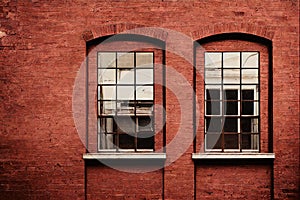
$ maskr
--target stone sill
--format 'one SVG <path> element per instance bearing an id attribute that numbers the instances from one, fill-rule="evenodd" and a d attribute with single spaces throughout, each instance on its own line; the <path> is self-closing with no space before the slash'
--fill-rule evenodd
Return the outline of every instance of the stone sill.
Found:
<path id="1" fill-rule="evenodd" d="M 192 159 L 195 160 L 210 160 L 223 159 L 221 160 L 230 159 L 269 159 L 275 159 L 275 154 L 273 153 L 193 153 L 192 155 Z"/>
<path id="2" fill-rule="evenodd" d="M 83 159 L 88 160 L 97 160 L 95 159 L 104 160 L 146 160 L 165 160 L 166 158 L 166 153 L 127 153 L 119 152 L 121 153 L 114 152 L 111 152 L 107 153 L 88 153 L 83 155 Z"/>

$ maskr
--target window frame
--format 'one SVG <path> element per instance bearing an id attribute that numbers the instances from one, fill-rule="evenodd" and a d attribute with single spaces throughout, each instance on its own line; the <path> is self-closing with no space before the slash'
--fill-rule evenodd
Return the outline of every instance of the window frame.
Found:
<path id="1" fill-rule="evenodd" d="M 97 152 L 109 152 L 113 153 L 124 152 L 155 152 L 155 113 L 154 109 L 155 99 L 155 50 L 146 50 L 144 51 L 97 51 L 97 57 L 96 61 L 97 65 L 97 108 Z M 118 132 L 110 134 L 116 136 L 116 141 L 111 141 L 115 148 L 103 148 L 102 145 L 101 137 L 103 133 L 99 129 L 100 124 L 99 120 L 104 119 L 110 118 L 113 120 L 120 117 L 134 117 L 135 120 L 134 125 L 134 137 L 130 134 L 126 133 L 122 133 Z M 99 77 L 99 69 L 107 69 L 107 67 L 103 67 L 99 66 L 99 53 L 115 53 L 115 67 L 110 69 L 115 69 L 115 83 L 109 83 L 111 84 L 103 83 L 100 84 Z M 122 67 L 118 67 L 118 60 L 120 56 L 117 54 L 126 54 L 128 53 L 133 53 L 133 73 L 134 79 L 133 83 L 118 83 L 118 70 L 122 69 Z M 116 89 L 115 94 L 115 100 L 102 100 L 99 96 L 99 89 L 100 85 L 111 86 L 117 88 L 120 86 L 134 87 L 134 97 L 132 100 L 124 99 L 118 99 L 118 89 Z M 140 117 L 145 117 L 150 115 L 151 131 L 145 131 L 148 132 L 152 132 L 152 148 L 138 148 L 138 126 L 136 123 Z M 137 59 L 136 55 L 140 53 L 150 53 L 152 56 L 152 67 L 137 67 Z M 137 83 L 137 70 L 141 70 L 150 69 L 152 70 L 152 80 L 151 84 Z M 147 100 L 137 99 L 137 88 L 143 86 L 148 86 L 152 88 L 152 100 Z M 134 106 L 134 113 L 127 114 L 123 115 L 117 115 L 118 105 L 121 102 L 133 102 Z M 115 101 L 115 111 L 110 115 L 103 115 L 99 113 L 99 106 L 102 104 L 99 102 L 107 102 Z M 120 135 L 122 134 L 131 135 L 134 139 L 134 148 L 120 148 Z M 136 113 L 138 105 L 139 100 L 143 105 L 146 101 L 151 108 L 151 113 L 147 115 L 140 114 Z M 130 70 L 125 67 L 124 70 Z M 115 122 L 112 123 L 115 125 Z"/>
<path id="2" fill-rule="evenodd" d="M 261 140 L 260 136 L 261 132 L 260 98 L 261 100 L 260 85 L 260 51 L 249 51 L 245 50 L 241 51 L 219 51 L 205 51 L 203 56 L 204 60 L 203 67 L 204 65 L 204 113 L 204 152 L 211 152 L 215 153 L 219 152 L 224 153 L 259 153 L 261 150 Z M 211 148 L 207 148 L 208 143 L 207 140 L 207 125 L 206 121 L 208 117 L 218 116 L 216 115 L 207 115 L 207 94 L 208 90 L 214 87 L 219 86 L 220 90 L 219 97 L 219 116 L 221 119 L 221 148 L 217 149 Z M 257 135 L 257 149 L 242 149 L 242 140 L 243 134 L 241 128 L 241 120 L 243 116 L 246 117 L 258 119 L 258 129 L 257 133 L 250 133 L 250 135 Z M 220 69 L 221 75 L 219 83 L 206 83 L 206 71 L 208 71 L 206 65 L 206 53 L 217 53 L 221 54 L 221 64 Z M 224 135 L 230 133 L 224 133 L 224 118 L 232 117 L 237 119 L 237 131 L 231 134 L 237 135 L 237 144 L 238 148 L 234 148 L 230 149 L 225 148 L 225 142 Z M 253 102 L 253 115 L 242 115 L 242 103 L 245 102 L 242 97 L 243 86 L 254 87 L 254 99 L 249 101 Z M 233 100 L 233 102 L 237 102 L 237 115 L 228 115 L 224 114 L 224 103 L 229 101 L 223 97 L 226 90 L 237 90 L 237 100 Z M 239 67 L 224 67 L 224 53 L 239 53 Z M 243 58 L 243 53 L 257 53 L 257 67 L 247 67 L 243 68 L 242 64 Z M 224 70 L 239 70 L 239 79 L 238 83 L 224 83 Z M 257 70 L 257 83 L 243 83 L 243 73 L 242 73 L 244 69 Z M 256 105 L 257 103 L 257 112 L 255 116 Z M 212 87 L 207 89 L 207 86 L 212 86 Z M 213 102 L 211 99 L 209 102 Z"/>

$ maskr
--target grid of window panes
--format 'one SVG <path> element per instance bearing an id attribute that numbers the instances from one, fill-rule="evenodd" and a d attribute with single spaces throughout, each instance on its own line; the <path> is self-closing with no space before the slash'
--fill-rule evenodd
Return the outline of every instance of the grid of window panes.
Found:
<path id="1" fill-rule="evenodd" d="M 259 65 L 259 52 L 206 52 L 205 55 L 205 149 L 212 151 L 259 151 Z"/>
<path id="2" fill-rule="evenodd" d="M 98 105 L 98 138 L 100 150 L 118 150 L 127 149 L 138 151 L 154 149 L 154 117 L 153 113 L 154 95 L 154 61 L 153 52 L 98 52 L 98 89 L 97 93 Z"/>

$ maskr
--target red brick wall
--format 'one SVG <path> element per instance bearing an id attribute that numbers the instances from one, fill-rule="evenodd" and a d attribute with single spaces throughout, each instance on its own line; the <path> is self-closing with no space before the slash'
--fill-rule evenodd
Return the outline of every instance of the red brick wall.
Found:
<path id="1" fill-rule="evenodd" d="M 190 36 L 194 40 L 220 33 L 239 32 L 257 35 L 271 40 L 273 45 L 273 131 L 273 146 L 276 157 L 274 164 L 274 199 L 296 199 L 299 194 L 299 1 L 288 0 L 244 1 L 186 1 L 180 0 L 126 1 L 121 0 L 103 1 L 82 0 L 70 1 L 7 0 L 0 3 L 0 68 L 1 72 L 0 87 L 0 156 L 0 199 L 84 199 L 84 163 L 81 155 L 86 151 L 80 140 L 74 122 L 72 108 L 72 95 L 74 82 L 79 68 L 85 57 L 85 40 L 118 33 L 131 28 L 143 26 L 153 26 L 171 29 Z M 188 198 L 193 199 L 194 164 L 191 158 L 192 144 L 183 156 L 164 171 L 164 196 L 169 199 Z M 239 167 L 237 177 L 242 178 L 244 175 L 266 177 L 256 182 L 251 177 L 250 182 L 261 188 L 255 197 L 268 196 L 264 187 L 269 184 L 269 169 L 265 166 L 252 166 Z M 167 118 L 167 144 L 174 136 L 172 132 L 179 123 L 178 108 L 174 103 L 172 93 L 168 93 Z M 188 81 L 192 84 L 192 68 L 188 63 L 167 52 L 166 62 L 185 75 Z M 148 196 L 148 191 L 144 193 L 146 198 L 158 198 L 162 188 L 155 184 L 157 180 L 146 180 L 146 188 L 156 188 L 155 196 Z M 184 126 L 189 138 L 192 131 L 192 118 L 188 118 Z M 231 166 L 212 172 L 214 177 L 218 177 L 235 166 Z M 157 37 L 166 38 L 167 50 L 175 43 L 162 32 Z M 197 166 L 197 178 L 201 171 L 209 173 L 213 168 Z M 133 198 L 144 198 L 139 190 L 133 190 L 129 187 Z M 142 180 L 144 176 L 129 174 L 127 180 Z M 238 179 L 235 186 L 245 189 L 243 180 Z M 152 177 L 160 180 L 161 172 L 155 172 Z M 183 100 L 191 103 L 191 95 L 186 95 Z M 227 172 L 228 183 L 235 183 L 231 176 Z M 234 198 L 238 198 L 245 193 L 233 193 Z M 229 195 L 232 190 L 229 184 L 225 188 Z M 217 190 L 220 198 L 224 191 Z M 92 193 L 93 188 L 89 187 L 87 192 Z M 246 192 L 250 199 L 254 194 Z M 100 196 L 106 193 L 103 187 Z M 215 182 L 215 187 L 223 182 Z M 174 105 L 176 113 L 171 112 Z M 203 190 L 202 195 L 209 195 Z M 94 185 L 91 178 L 89 184 Z M 203 180 L 208 180 L 206 175 Z"/>

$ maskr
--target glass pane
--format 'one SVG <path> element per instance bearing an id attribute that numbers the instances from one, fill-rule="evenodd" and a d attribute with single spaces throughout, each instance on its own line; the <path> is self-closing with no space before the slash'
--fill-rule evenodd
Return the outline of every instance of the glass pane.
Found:
<path id="1" fill-rule="evenodd" d="M 137 69 L 136 72 L 136 83 L 139 84 L 153 84 L 153 69 Z"/>
<path id="2" fill-rule="evenodd" d="M 223 72 L 223 83 L 228 84 L 239 84 L 240 82 L 240 70 L 238 69 L 224 69 Z"/>
<path id="3" fill-rule="evenodd" d="M 113 133 L 117 130 L 114 129 L 115 126 L 114 125 L 114 119 L 112 118 L 98 118 L 98 123 L 100 120 L 100 129 L 101 133 L 105 133 L 105 134 L 109 133 Z"/>
<path id="4" fill-rule="evenodd" d="M 232 102 L 224 102 L 224 111 L 225 115 L 238 115 L 238 102 L 236 101 Z"/>
<path id="5" fill-rule="evenodd" d="M 117 63 L 117 67 L 120 68 L 133 68 L 134 66 L 134 53 L 117 53 L 118 58 Z"/>
<path id="6" fill-rule="evenodd" d="M 100 99 L 105 100 L 115 100 L 116 98 L 116 87 L 114 86 L 101 86 L 100 89 Z"/>
<path id="7" fill-rule="evenodd" d="M 114 52 L 102 52 L 98 53 L 98 67 L 105 68 L 115 68 L 116 66 L 116 53 Z"/>
<path id="8" fill-rule="evenodd" d="M 227 100 L 238 100 L 238 90 L 226 89 L 224 92 L 224 99 Z"/>
<path id="9" fill-rule="evenodd" d="M 242 100 L 254 100 L 254 90 L 248 90 L 244 89 L 246 90 L 242 90 Z"/>
<path id="10" fill-rule="evenodd" d="M 239 120 L 236 118 L 232 118 L 226 117 L 225 119 L 224 128 L 224 132 L 237 132 L 238 130 L 237 121 Z"/>
<path id="11" fill-rule="evenodd" d="M 139 115 L 152 115 L 153 108 L 153 104 L 152 102 L 150 103 L 142 103 L 138 102 L 136 106 L 136 114 Z"/>
<path id="12" fill-rule="evenodd" d="M 242 115 L 254 115 L 254 102 L 248 101 L 243 101 L 242 104 Z"/>
<path id="13" fill-rule="evenodd" d="M 242 82 L 243 84 L 247 83 L 258 84 L 259 80 L 258 82 L 258 69 L 243 69 L 242 72 Z"/>
<path id="14" fill-rule="evenodd" d="M 134 71 L 133 69 L 129 70 L 125 69 L 118 69 L 118 84 L 134 84 Z"/>
<path id="15" fill-rule="evenodd" d="M 206 100 L 220 100 L 220 89 L 206 89 Z"/>
<path id="16" fill-rule="evenodd" d="M 118 111 L 118 115 L 134 115 L 134 103 L 130 103 L 129 101 L 121 101 L 123 102 L 118 102 L 117 105 Z"/>
<path id="17" fill-rule="evenodd" d="M 139 133 L 138 135 L 137 148 L 140 149 L 154 149 L 154 137 L 152 133 L 151 134 Z"/>
<path id="18" fill-rule="evenodd" d="M 220 101 L 206 101 L 206 115 L 220 115 Z"/>
<path id="19" fill-rule="evenodd" d="M 150 53 L 146 52 L 148 53 L 142 52 L 138 52 L 140 53 L 136 53 L 136 67 L 145 67 L 149 68 L 149 67 L 153 68 L 153 53 L 151 52 L 152 53 L 148 52 Z"/>
<path id="20" fill-rule="evenodd" d="M 212 132 L 217 133 L 221 133 L 222 128 L 221 119 L 220 117 L 206 117 L 206 132 L 208 133 Z"/>
<path id="21" fill-rule="evenodd" d="M 225 52 L 227 53 L 223 53 L 223 67 L 226 68 L 240 68 L 240 53 L 238 52 Z"/>
<path id="22" fill-rule="evenodd" d="M 259 130 L 258 123 L 258 118 L 252 118 L 248 117 L 250 118 L 243 117 L 242 119 L 241 117 L 241 131 L 245 133 L 258 133 L 258 128 Z"/>
<path id="23" fill-rule="evenodd" d="M 119 136 L 119 148 L 124 149 L 135 149 L 135 137 L 132 136 L 127 134 L 121 134 L 117 135 Z"/>
<path id="24" fill-rule="evenodd" d="M 242 52 L 242 67 L 245 68 L 258 68 L 259 60 L 258 52 Z"/>
<path id="25" fill-rule="evenodd" d="M 116 102 L 114 101 L 100 101 L 102 102 L 98 102 L 98 112 L 99 116 L 101 114 L 113 115 L 115 112 L 116 106 Z"/>
<path id="26" fill-rule="evenodd" d="M 242 134 L 242 149 L 245 149 L 258 150 L 259 144 L 259 135 L 257 134 Z"/>
<path id="27" fill-rule="evenodd" d="M 103 149 L 116 149 L 116 145 L 115 147 L 116 142 L 115 139 L 114 134 L 100 134 L 100 148 Z"/>
<path id="28" fill-rule="evenodd" d="M 120 100 L 134 100 L 134 86 L 118 86 L 117 89 L 117 99 Z"/>
<path id="29" fill-rule="evenodd" d="M 115 84 L 116 82 L 116 70 L 114 69 L 98 69 L 98 84 Z"/>
<path id="30" fill-rule="evenodd" d="M 212 69 L 214 68 L 210 69 L 211 68 L 205 70 L 205 83 L 208 84 L 220 84 L 221 82 L 221 69 Z"/>
<path id="31" fill-rule="evenodd" d="M 135 133 L 135 127 L 136 123 L 135 123 L 134 119 L 129 116 L 123 116 L 121 117 L 117 117 L 115 121 L 116 121 L 117 127 L 117 131 L 120 133 Z"/>
<path id="32" fill-rule="evenodd" d="M 213 52 L 211 53 L 205 53 L 205 68 L 221 68 L 222 54 L 220 53 Z"/>
<path id="33" fill-rule="evenodd" d="M 136 99 L 139 100 L 153 100 L 153 86 L 140 86 L 136 88 Z"/>
<path id="34" fill-rule="evenodd" d="M 227 149 L 238 149 L 239 147 L 238 138 L 238 134 L 225 134 L 224 137 L 224 141 L 225 145 L 224 148 Z"/>
<path id="35" fill-rule="evenodd" d="M 136 130 L 140 132 L 147 131 L 153 131 L 153 127 L 152 118 L 149 116 L 145 116 L 143 117 L 139 117 L 137 118 L 138 122 L 138 130 Z"/>
<path id="36" fill-rule="evenodd" d="M 258 100 L 259 98 L 259 86 L 257 85 L 242 85 L 242 100 Z"/>
<path id="37" fill-rule="evenodd" d="M 221 134 L 206 134 L 205 137 L 206 141 L 205 146 L 206 144 L 206 149 L 221 149 L 222 147 L 222 138 Z"/>

